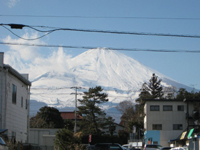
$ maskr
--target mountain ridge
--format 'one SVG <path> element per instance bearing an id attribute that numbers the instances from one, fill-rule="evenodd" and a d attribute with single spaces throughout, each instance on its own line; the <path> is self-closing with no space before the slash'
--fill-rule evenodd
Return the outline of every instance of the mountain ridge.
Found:
<path id="1" fill-rule="evenodd" d="M 68 68 L 60 72 L 53 70 L 45 73 L 35 78 L 32 82 L 31 99 L 60 109 L 74 108 L 74 95 L 69 95 L 74 92 L 71 88 L 76 86 L 86 88 L 78 91 L 78 92 L 82 92 L 86 91 L 89 87 L 101 86 L 108 95 L 109 101 L 109 105 L 108 103 L 101 106 L 105 111 L 113 110 L 120 101 L 129 100 L 134 101 L 138 96 L 140 92 L 139 90 L 144 82 L 148 82 L 154 72 L 162 81 L 162 85 L 166 87 L 174 86 L 178 88 L 182 87 L 192 91 L 191 87 L 188 87 L 169 78 L 155 70 L 150 68 L 127 56 L 119 52 L 111 50 L 103 49 L 93 49 L 85 52 L 67 61 Z"/>

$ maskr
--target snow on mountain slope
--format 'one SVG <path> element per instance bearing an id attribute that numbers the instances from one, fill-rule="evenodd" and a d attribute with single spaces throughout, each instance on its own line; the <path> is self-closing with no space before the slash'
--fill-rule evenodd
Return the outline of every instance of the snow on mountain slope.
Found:
<path id="1" fill-rule="evenodd" d="M 173 80 L 150 68 L 143 65 L 137 61 L 123 54 L 116 51 L 103 49 L 92 49 L 94 50 L 89 50 L 75 57 L 68 61 L 67 68 L 61 72 L 57 72 L 53 70 L 39 76 L 32 81 L 31 96 L 31 100 L 35 100 L 35 102 L 45 103 L 50 106 L 56 107 L 60 109 L 67 110 L 70 108 L 70 111 L 74 106 L 75 96 L 70 93 L 74 93 L 74 89 L 70 88 L 76 86 L 85 88 L 78 91 L 79 92 L 87 91 L 90 87 L 103 86 L 104 92 L 108 93 L 109 98 L 109 102 L 103 105 L 102 104 L 102 108 L 110 114 L 115 117 L 116 120 L 119 121 L 120 114 L 115 109 L 116 105 L 120 102 L 126 100 L 130 100 L 134 101 L 138 96 L 139 90 L 144 82 L 148 82 L 154 72 L 160 79 L 161 77 L 163 86 L 174 86 L 178 88 L 183 87 L 187 89 L 189 88 Z M 37 111 L 36 108 L 39 109 L 37 104 L 33 103 L 36 105 L 31 106 L 32 112 Z M 81 99 L 81 96 L 78 96 L 78 99 Z"/>

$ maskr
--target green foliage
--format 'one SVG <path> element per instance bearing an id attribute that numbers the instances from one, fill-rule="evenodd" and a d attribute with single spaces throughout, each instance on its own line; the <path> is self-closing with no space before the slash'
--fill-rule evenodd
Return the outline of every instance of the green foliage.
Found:
<path id="1" fill-rule="evenodd" d="M 133 126 L 137 127 L 136 128 L 136 139 L 138 139 L 142 137 L 141 134 L 142 136 L 143 132 L 144 125 L 143 121 L 133 120 L 131 120 L 131 122 L 130 120 L 128 124 L 129 128 L 129 132 L 132 132 L 133 130 Z"/>
<path id="2" fill-rule="evenodd" d="M 99 105 L 108 101 L 107 96 L 109 96 L 105 93 L 102 93 L 103 89 L 99 86 L 98 86 L 94 88 L 89 88 L 88 92 L 84 92 L 84 95 L 82 100 L 79 100 L 81 106 L 78 107 L 78 113 L 82 115 L 83 117 L 83 119 L 79 125 L 81 126 L 81 131 L 85 134 L 101 134 L 101 132 L 100 128 L 105 128 L 106 124 L 105 122 L 106 120 L 106 114 L 99 106 Z"/>
<path id="3" fill-rule="evenodd" d="M 108 126 L 109 130 L 109 133 L 112 137 L 116 129 L 116 127 L 114 123 L 114 119 L 111 117 L 110 117 L 106 118 L 106 120 L 105 125 Z"/>
<path id="4" fill-rule="evenodd" d="M 164 94 L 162 90 L 163 90 L 162 86 L 161 85 L 161 81 L 163 80 L 159 79 L 158 78 L 154 73 L 149 81 L 149 83 L 147 83 L 145 82 L 142 87 L 141 92 L 142 90 L 141 96 L 144 96 L 148 98 L 154 99 L 158 98 L 162 98 L 162 97 Z"/>
<path id="5" fill-rule="evenodd" d="M 200 92 L 196 93 L 198 92 L 194 93 L 193 91 L 191 92 L 186 91 L 184 88 L 180 88 L 177 94 L 176 99 L 182 100 L 187 99 L 200 99 Z"/>
<path id="6" fill-rule="evenodd" d="M 161 87 L 161 82 L 162 80 L 158 78 L 154 73 L 148 83 L 143 83 L 140 94 L 138 99 L 136 99 L 137 104 L 135 106 L 135 110 L 136 114 L 134 118 L 133 118 L 128 122 L 128 126 L 129 132 L 132 131 L 133 126 L 136 126 L 137 131 L 136 131 L 138 136 L 141 129 L 143 129 L 143 125 L 144 109 L 145 101 L 144 103 L 143 99 L 161 99 L 163 96 L 164 95 L 162 85 Z M 139 136 L 138 137 L 139 139 Z"/>
<path id="7" fill-rule="evenodd" d="M 86 150 L 86 147 L 82 145 L 81 144 L 81 137 L 79 137 L 73 134 L 73 132 L 65 128 L 61 129 L 56 132 L 56 137 L 54 142 L 56 149 L 63 150 Z"/>
<path id="8" fill-rule="evenodd" d="M 153 99 L 162 98 L 163 94 L 164 96 L 162 85 L 161 87 L 161 82 L 162 80 L 158 78 L 154 73 L 149 81 L 149 83 L 146 83 L 146 82 L 142 85 L 141 92 L 138 99 L 136 99 L 136 101 L 138 104 L 136 106 L 136 111 L 141 115 L 139 116 L 144 116 L 144 107 L 145 101 L 144 103 L 143 99 Z"/>
<path id="9" fill-rule="evenodd" d="M 64 124 L 65 128 L 72 131 L 74 128 L 74 121 L 70 120 L 71 119 L 66 119 L 65 121 L 64 119 Z"/>
<path id="10" fill-rule="evenodd" d="M 33 128 L 60 128 L 64 127 L 64 122 L 61 116 L 59 111 L 56 108 L 44 106 L 45 107 L 40 108 L 40 110 L 35 117 L 32 117 L 30 121 L 30 127 Z"/>
<path id="11" fill-rule="evenodd" d="M 181 100 L 185 100 L 183 99 L 190 100 L 195 100 L 193 99 L 199 100 L 200 98 L 200 92 L 196 92 L 196 94 L 194 91 L 190 92 L 186 91 L 184 88 L 180 88 L 177 94 L 176 99 Z M 200 107 L 200 103 L 199 102 L 195 102 L 193 103 L 194 107 L 194 110 L 199 111 Z M 200 118 L 198 118 L 199 119 L 200 121 Z"/>

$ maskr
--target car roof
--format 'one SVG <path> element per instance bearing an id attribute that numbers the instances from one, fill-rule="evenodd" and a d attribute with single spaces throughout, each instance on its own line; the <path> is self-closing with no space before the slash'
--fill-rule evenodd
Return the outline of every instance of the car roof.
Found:
<path id="1" fill-rule="evenodd" d="M 115 143 L 97 143 L 94 145 L 119 145 L 121 144 Z"/>

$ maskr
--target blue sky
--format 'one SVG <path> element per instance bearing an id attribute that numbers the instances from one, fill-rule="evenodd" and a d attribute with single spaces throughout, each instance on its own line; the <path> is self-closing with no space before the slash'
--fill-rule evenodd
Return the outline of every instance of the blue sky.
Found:
<path id="1" fill-rule="evenodd" d="M 36 0 L 32 1 L 22 0 L 2 0 L 0 3 L 0 24 L 16 23 L 34 26 L 44 26 L 80 29 L 117 31 L 147 33 L 179 34 L 182 35 L 200 35 L 200 1 L 194 0 L 169 0 L 165 1 L 155 0 L 148 1 L 134 0 L 86 0 L 82 1 L 74 0 L 52 0 L 46 1 Z M 131 35 L 107 34 L 103 33 L 94 33 L 67 31 L 60 31 L 54 32 L 38 40 L 28 41 L 20 39 L 4 28 L 0 26 L 0 42 L 11 42 L 38 44 L 77 46 L 106 47 L 135 49 L 172 50 L 200 50 L 200 38 L 167 37 L 155 36 Z M 118 51 L 138 60 L 141 63 L 156 70 L 169 77 L 183 84 L 200 89 L 200 53 L 185 53 L 181 52 L 177 53 L 149 52 Z M 0 47 L 1 51 L 5 52 L 5 62 L 9 64 L 21 72 L 25 71 L 31 73 L 36 73 L 30 77 L 35 78 L 37 70 L 31 70 L 31 66 L 39 62 L 38 59 L 48 61 L 54 54 L 59 58 L 58 48 L 49 48 L 20 46 L 13 46 L 1 44 Z M 35 38 L 43 34 L 25 27 L 23 30 L 12 29 L 13 32 L 20 36 L 28 38 Z M 62 49 L 66 57 L 73 57 L 87 50 L 85 49 L 80 49 L 64 48 Z M 41 30 L 47 30 L 45 27 Z M 26 17 L 22 15 L 27 15 Z"/>

